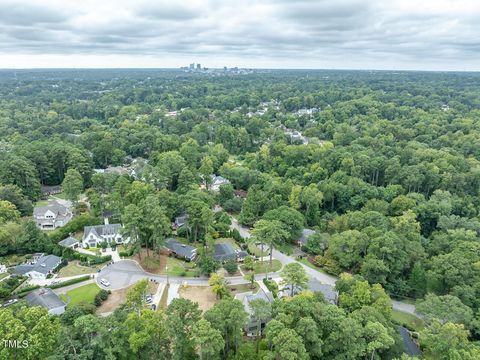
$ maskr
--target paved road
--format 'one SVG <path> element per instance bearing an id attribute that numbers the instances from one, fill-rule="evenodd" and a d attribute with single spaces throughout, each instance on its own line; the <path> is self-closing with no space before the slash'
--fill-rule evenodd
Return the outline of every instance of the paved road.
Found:
<path id="1" fill-rule="evenodd" d="M 305 265 L 300 263 L 310 277 L 315 279 L 319 281 L 324 284 L 334 286 L 337 280 L 337 278 L 333 276 L 323 273 Z M 406 303 L 394 300 L 392 300 L 392 305 L 393 309 L 407 313 L 417 316 L 419 315 L 415 311 L 415 306 L 411 304 Z M 231 217 L 232 221 L 231 228 L 238 230 L 241 236 L 245 238 L 251 238 L 250 229 L 238 223 L 237 219 Z M 287 263 L 297 262 L 295 259 L 274 249 L 273 252 L 273 257 L 277 259 L 284 265 L 289 264 Z"/>

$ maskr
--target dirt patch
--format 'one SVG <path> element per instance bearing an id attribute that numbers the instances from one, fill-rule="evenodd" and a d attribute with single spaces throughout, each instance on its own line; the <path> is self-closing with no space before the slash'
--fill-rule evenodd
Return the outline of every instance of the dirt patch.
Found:
<path id="1" fill-rule="evenodd" d="M 137 261 L 144 270 L 151 273 L 156 274 L 160 274 L 165 268 L 167 264 L 167 255 L 161 254 L 159 258 L 158 254 L 151 250 L 149 250 L 142 248 L 140 252 L 132 256 L 131 259 Z"/>
<path id="2" fill-rule="evenodd" d="M 210 287 L 206 286 L 189 286 L 185 287 L 181 286 L 179 290 L 179 294 L 181 298 L 189 299 L 194 302 L 198 303 L 199 307 L 203 312 L 211 308 L 217 302 L 216 295 L 212 291 Z"/>
<path id="3" fill-rule="evenodd" d="M 125 289 L 114 290 L 112 291 L 107 300 L 103 302 L 101 306 L 97 308 L 96 313 L 97 314 L 107 313 L 112 312 L 121 305 L 125 303 L 126 301 L 126 295 L 129 288 L 123 288 Z"/>
<path id="4" fill-rule="evenodd" d="M 97 308 L 96 313 L 97 315 L 112 312 L 122 304 L 126 303 L 127 295 L 128 290 L 134 286 L 135 284 L 127 288 L 112 291 L 107 300 L 103 302 L 101 306 Z M 159 284 L 154 282 L 149 282 L 149 288 L 148 292 L 151 294 L 155 294 L 158 289 Z"/>

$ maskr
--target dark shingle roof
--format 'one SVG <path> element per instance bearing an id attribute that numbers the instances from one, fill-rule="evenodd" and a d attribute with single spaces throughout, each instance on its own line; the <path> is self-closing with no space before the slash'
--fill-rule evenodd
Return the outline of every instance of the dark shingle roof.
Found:
<path id="1" fill-rule="evenodd" d="M 107 225 L 86 226 L 84 229 L 84 234 L 83 239 L 85 240 L 87 239 L 89 234 L 92 233 L 97 236 L 101 237 L 107 235 L 115 235 L 119 234 L 122 227 L 122 225 L 120 224 L 109 224 Z"/>
<path id="2" fill-rule="evenodd" d="M 196 248 L 193 247 L 188 245 L 182 244 L 176 240 L 172 238 L 166 240 L 166 242 L 165 247 L 178 255 L 189 259 L 195 256 L 196 254 Z"/>
<path id="3" fill-rule="evenodd" d="M 47 288 L 41 288 L 31 292 L 25 298 L 30 306 L 41 306 L 49 310 L 64 306 L 65 304 L 51 289 Z"/>
<path id="4" fill-rule="evenodd" d="M 61 261 L 61 258 L 55 255 L 49 255 L 45 256 L 41 256 L 35 264 L 24 264 L 16 266 L 13 273 L 17 275 L 24 275 L 31 271 L 35 271 L 43 274 L 47 274 L 55 269 Z"/>
<path id="5" fill-rule="evenodd" d="M 35 207 L 33 212 L 34 216 L 44 216 L 46 212 L 50 210 L 51 211 L 56 215 L 63 215 L 67 214 L 68 210 L 67 207 L 64 206 L 55 201 L 51 201 L 51 202 L 44 206 Z"/>

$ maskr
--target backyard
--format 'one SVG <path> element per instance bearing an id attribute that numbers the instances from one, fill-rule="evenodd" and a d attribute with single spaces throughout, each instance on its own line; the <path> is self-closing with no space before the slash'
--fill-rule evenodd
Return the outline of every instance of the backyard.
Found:
<path id="1" fill-rule="evenodd" d="M 58 274 L 58 278 L 68 277 L 73 276 L 87 274 L 95 273 L 99 267 L 100 266 L 93 267 L 89 267 L 80 265 L 78 261 L 71 261 L 68 265 L 60 269 L 59 273 Z"/>
<path id="2" fill-rule="evenodd" d="M 199 273 L 196 269 L 196 264 L 193 262 L 188 262 L 172 257 L 168 257 L 167 263 L 168 267 L 168 275 L 173 276 L 177 276 L 194 277 Z M 166 271 L 164 268 L 161 273 L 166 275 Z"/>
<path id="3" fill-rule="evenodd" d="M 87 302 L 85 303 L 93 304 L 95 296 L 101 290 L 96 283 L 89 283 L 91 284 L 84 285 L 80 287 L 70 290 L 65 294 L 60 295 L 61 298 L 68 303 L 68 307 L 74 306 L 82 302 Z"/>
<path id="4" fill-rule="evenodd" d="M 198 303 L 199 307 L 203 312 L 211 308 L 218 301 L 215 295 L 211 289 L 211 287 L 205 286 L 181 286 L 179 289 L 179 294 L 181 298 L 189 299 L 194 302 Z"/>

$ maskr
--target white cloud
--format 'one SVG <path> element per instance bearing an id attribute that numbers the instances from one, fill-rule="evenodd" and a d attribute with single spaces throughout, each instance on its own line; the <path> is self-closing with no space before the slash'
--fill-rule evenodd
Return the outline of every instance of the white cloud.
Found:
<path id="1" fill-rule="evenodd" d="M 72 0 L 0 0 L 0 67 L 176 67 L 196 60 L 208 66 L 220 66 L 320 68 L 437 69 L 477 70 L 480 63 L 480 2 L 473 0 L 422 0 L 304 0 L 296 1 L 264 0 L 186 0 L 182 1 Z"/>

